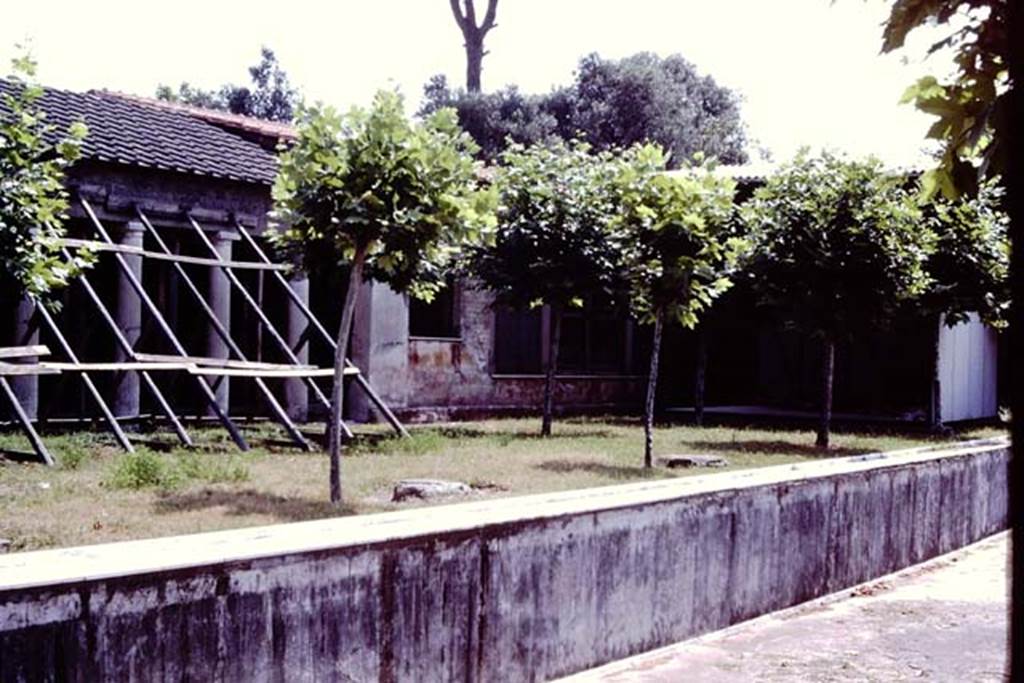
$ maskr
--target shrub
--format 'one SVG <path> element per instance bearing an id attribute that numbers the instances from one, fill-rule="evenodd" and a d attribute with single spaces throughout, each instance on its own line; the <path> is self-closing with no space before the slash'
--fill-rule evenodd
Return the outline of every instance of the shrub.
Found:
<path id="1" fill-rule="evenodd" d="M 59 458 L 60 464 L 62 468 L 70 470 L 77 470 L 90 456 L 90 450 L 86 447 L 76 444 L 71 444 L 61 450 Z"/>
<path id="2" fill-rule="evenodd" d="M 169 470 L 167 463 L 163 457 L 151 451 L 141 450 L 137 452 L 124 454 L 116 462 L 109 482 L 115 488 L 138 489 L 154 486 L 167 485 Z"/>

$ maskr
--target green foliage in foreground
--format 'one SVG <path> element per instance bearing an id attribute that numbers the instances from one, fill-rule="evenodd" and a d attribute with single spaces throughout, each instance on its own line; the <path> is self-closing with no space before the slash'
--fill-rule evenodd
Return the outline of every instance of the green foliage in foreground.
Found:
<path id="1" fill-rule="evenodd" d="M 13 74 L 6 89 L 0 90 L 0 291 L 47 301 L 53 292 L 66 286 L 82 268 L 92 262 L 90 256 L 82 252 L 69 263 L 61 254 L 61 241 L 64 237 L 69 195 L 63 186 L 66 169 L 80 156 L 81 143 L 88 131 L 82 122 L 72 124 L 64 137 L 54 142 L 55 128 L 47 123 L 45 115 L 38 107 L 38 101 L 43 95 L 43 88 L 35 83 L 36 64 L 29 55 L 24 55 L 12 61 Z"/>
<path id="2" fill-rule="evenodd" d="M 927 135 L 942 144 L 936 167 L 924 174 L 922 186 L 927 197 L 941 191 L 947 197 L 978 192 L 979 178 L 993 178 L 1007 171 L 1011 133 L 1016 122 L 1011 113 L 1009 65 L 1010 51 L 1020 46 L 1011 44 L 1008 33 L 1011 0 L 893 0 L 890 16 L 884 26 L 882 52 L 888 52 L 903 49 L 907 36 L 922 26 L 947 32 L 929 47 L 928 54 L 951 49 L 956 69 L 941 80 L 927 75 L 908 88 L 902 102 L 913 103 L 921 111 L 937 118 Z"/>

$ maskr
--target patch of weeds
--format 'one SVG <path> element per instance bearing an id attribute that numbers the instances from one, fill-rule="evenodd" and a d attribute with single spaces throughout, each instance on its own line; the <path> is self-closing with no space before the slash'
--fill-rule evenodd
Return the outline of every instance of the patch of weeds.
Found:
<path id="1" fill-rule="evenodd" d="M 247 465 L 237 456 L 210 456 L 187 452 L 174 456 L 182 481 L 196 480 L 211 483 L 239 482 L 248 480 L 250 475 Z"/>
<path id="2" fill-rule="evenodd" d="M 418 430 L 410 433 L 409 438 L 398 438 L 393 441 L 392 452 L 405 455 L 424 455 L 428 453 L 440 451 L 443 447 L 446 440 L 444 436 L 436 431 L 430 430 Z"/>
<path id="3" fill-rule="evenodd" d="M 59 459 L 60 465 L 63 469 L 76 470 L 85 462 L 90 459 L 91 453 L 90 449 L 79 444 L 68 444 L 59 452 Z"/>
<path id="4" fill-rule="evenodd" d="M 248 480 L 250 475 L 247 465 L 237 456 L 213 456 L 190 452 L 177 452 L 161 455 L 149 450 L 141 450 L 135 453 L 123 455 L 116 461 L 109 480 L 110 485 L 116 488 L 137 489 L 156 487 L 164 489 L 174 489 L 193 481 L 212 483 L 239 482 Z"/>
<path id="5" fill-rule="evenodd" d="M 409 437 L 402 437 L 397 435 L 377 436 L 361 436 L 345 446 L 345 453 L 353 455 L 387 454 L 402 455 L 423 455 L 442 450 L 446 442 L 446 437 L 437 430 L 412 430 Z"/>
<path id="6" fill-rule="evenodd" d="M 119 457 L 115 462 L 109 481 L 110 485 L 115 488 L 138 489 L 156 486 L 167 486 L 170 482 L 170 469 L 164 457 L 148 450 L 140 450 L 134 453 L 127 453 Z"/>

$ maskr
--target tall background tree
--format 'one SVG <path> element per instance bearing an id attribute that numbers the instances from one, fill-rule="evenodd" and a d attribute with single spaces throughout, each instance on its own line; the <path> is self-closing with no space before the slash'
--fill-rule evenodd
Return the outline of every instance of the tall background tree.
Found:
<path id="1" fill-rule="evenodd" d="M 642 322 L 653 323 L 654 329 L 644 416 L 645 438 L 644 463 L 647 468 L 653 467 L 653 421 L 662 334 L 667 321 L 676 321 L 691 330 L 699 318 L 731 284 L 728 274 L 748 245 L 733 232 L 735 182 L 714 174 L 711 166 L 696 165 L 673 175 L 665 174 L 668 158 L 657 145 L 647 145 L 630 152 L 617 181 L 621 210 L 615 223 L 634 314 Z"/>
<path id="2" fill-rule="evenodd" d="M 482 62 L 487 53 L 484 48 L 484 40 L 488 32 L 496 26 L 496 12 L 498 0 L 487 0 L 486 10 L 481 21 L 477 22 L 475 0 L 449 0 L 452 13 L 459 28 L 463 35 L 467 61 L 466 76 L 466 90 L 471 93 L 479 93 L 481 89 Z"/>
<path id="3" fill-rule="evenodd" d="M 355 109 L 343 117 L 331 109 L 317 106 L 299 110 L 298 141 L 281 156 L 279 174 L 274 187 L 275 210 L 274 219 L 280 230 L 270 234 L 272 242 L 308 270 L 329 272 L 347 268 L 349 276 L 338 334 L 328 432 L 331 501 L 337 504 L 342 500 L 340 465 L 343 373 L 358 290 L 365 275 L 399 290 L 429 300 L 442 285 L 447 267 L 466 245 L 484 241 L 493 226 L 493 192 L 478 189 L 473 140 L 459 129 L 453 110 L 440 110 L 424 122 L 414 124 L 407 118 L 401 98 L 394 92 L 379 92 L 369 110 Z"/>
<path id="4" fill-rule="evenodd" d="M 64 185 L 65 171 L 79 157 L 82 142 L 88 132 L 83 122 L 73 123 L 66 132 L 58 131 L 46 121 L 45 114 L 37 107 L 44 90 L 35 82 L 36 63 L 27 53 L 12 61 L 12 74 L 9 80 L 0 84 L 0 291 L 17 299 L 26 296 L 33 300 L 52 304 L 52 293 L 67 285 L 80 269 L 92 262 L 88 254 L 80 254 L 70 263 L 61 254 L 68 207 L 68 195 Z"/>
<path id="5" fill-rule="evenodd" d="M 929 283 L 924 261 L 934 248 L 934 234 L 923 221 L 913 193 L 904 189 L 901 177 L 886 172 L 877 160 L 853 161 L 827 152 L 813 158 L 805 152 L 770 177 L 743 209 L 752 231 L 757 236 L 756 279 L 761 302 L 777 311 L 786 322 L 821 342 L 821 414 L 815 445 L 826 449 L 830 443 L 834 364 L 837 343 L 875 328 L 889 325 L 904 302 L 923 294 Z"/>
<path id="6" fill-rule="evenodd" d="M 484 160 L 495 162 L 511 142 L 527 146 L 559 139 L 557 119 L 547 109 L 547 97 L 525 94 L 515 86 L 509 86 L 491 93 L 473 93 L 458 89 L 452 90 L 444 75 L 435 75 L 424 88 L 424 97 L 419 116 L 428 116 L 439 109 L 449 107 L 456 110 L 461 127 L 472 136 L 479 147 L 478 155 Z"/>
<path id="7" fill-rule="evenodd" d="M 551 324 L 548 337 L 541 435 L 550 436 L 563 311 L 573 307 L 609 305 L 622 290 L 617 248 L 611 239 L 610 228 L 616 209 L 612 189 L 615 167 L 611 154 L 593 154 L 583 143 L 556 143 L 526 148 L 516 145 L 504 152 L 495 182 L 500 191 L 497 233 L 493 244 L 474 249 L 469 272 L 495 296 L 495 303 L 522 310 L 542 305 L 550 306 Z"/>
<path id="8" fill-rule="evenodd" d="M 291 84 L 285 71 L 281 68 L 273 51 L 265 46 L 261 48 L 261 60 L 249 68 L 251 86 L 227 84 L 216 90 L 203 90 L 183 81 L 176 90 L 167 85 L 159 85 L 156 92 L 157 99 L 230 112 L 267 120 L 287 122 L 293 119 L 299 100 L 299 93 Z"/>
<path id="9" fill-rule="evenodd" d="M 701 76 L 693 65 L 678 54 L 663 59 L 651 53 L 640 53 L 621 60 L 606 60 L 593 53 L 579 62 L 573 83 L 543 95 L 527 95 L 512 86 L 492 93 L 483 94 L 450 88 L 443 76 L 434 76 L 424 88 L 424 114 L 449 105 L 458 111 L 460 123 L 475 138 L 485 159 L 494 160 L 509 141 L 528 144 L 554 139 L 587 141 L 595 151 L 627 147 L 640 143 L 657 143 L 669 153 L 669 167 L 676 167 L 699 152 L 729 165 L 747 161 L 745 128 L 741 118 L 739 97 L 709 76 Z"/>

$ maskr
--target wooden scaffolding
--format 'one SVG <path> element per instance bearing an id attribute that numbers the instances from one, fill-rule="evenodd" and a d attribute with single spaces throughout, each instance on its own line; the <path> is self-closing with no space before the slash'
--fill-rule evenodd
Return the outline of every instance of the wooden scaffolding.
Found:
<path id="1" fill-rule="evenodd" d="M 136 218 L 157 247 L 157 251 L 115 243 L 89 202 L 83 197 L 76 198 L 87 218 L 95 239 L 65 239 L 62 248 L 63 257 L 70 262 L 73 248 L 112 254 L 116 266 L 174 354 L 143 353 L 134 348 L 89 279 L 88 273 L 79 274 L 72 286 L 80 287 L 126 359 L 122 362 L 83 362 L 62 331 L 54 314 L 36 302 L 34 323 L 54 337 L 65 361 L 39 360 L 28 363 L 10 363 L 9 359 L 47 358 L 52 350 L 42 345 L 0 348 L 0 388 L 39 461 L 54 465 L 54 460 L 7 379 L 12 376 L 72 373 L 77 376 L 122 450 L 133 452 L 132 442 L 93 380 L 92 374 L 107 372 L 135 372 L 183 446 L 193 447 L 192 437 L 154 376 L 169 375 L 187 378 L 240 450 L 250 447 L 230 415 L 217 399 L 210 382 L 225 377 L 251 379 L 270 413 L 295 445 L 307 451 L 313 448 L 268 386 L 265 379 L 286 378 L 304 381 L 313 399 L 330 415 L 329 398 L 316 382 L 316 378 L 333 376 L 333 368 L 303 364 L 259 303 L 235 272 L 241 270 L 255 270 L 270 274 L 306 321 L 304 341 L 318 335 L 334 354 L 337 344 L 283 274 L 291 267 L 272 262 L 251 233 L 236 219 L 232 228 L 256 256 L 256 261 L 225 260 L 219 253 L 196 218 L 187 212 L 181 217 L 211 256 L 203 257 L 175 254 L 141 207 L 135 207 Z M 190 355 L 124 256 L 167 262 L 212 329 L 230 351 L 228 359 Z M 185 268 L 188 264 L 218 269 L 279 350 L 286 362 L 272 363 L 250 360 Z M 399 435 L 408 436 L 404 427 L 355 365 L 346 359 L 345 375 L 367 396 L 374 409 Z M 346 439 L 353 434 L 343 421 L 339 426 Z"/>

